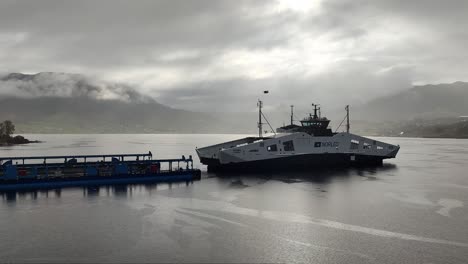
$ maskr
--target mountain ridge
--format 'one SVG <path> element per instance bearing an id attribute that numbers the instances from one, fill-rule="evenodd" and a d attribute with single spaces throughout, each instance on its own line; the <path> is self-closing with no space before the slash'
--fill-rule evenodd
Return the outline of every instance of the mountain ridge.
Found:
<path id="1" fill-rule="evenodd" d="M 130 86 L 123 84 L 114 84 L 91 79 L 79 74 L 44 72 L 35 74 L 10 73 L 0 77 L 0 91 L 5 91 L 0 96 L 0 120 L 10 119 L 16 124 L 17 132 L 24 133 L 135 133 L 139 132 L 152 133 L 182 133 L 209 132 L 208 127 L 214 117 L 204 113 L 199 113 L 168 107 L 147 96 L 142 95 Z"/>
<path id="2" fill-rule="evenodd" d="M 452 118 L 468 114 L 468 82 L 457 81 L 449 84 L 429 84 L 420 86 L 416 86 L 393 95 L 378 98 L 362 105 L 353 108 L 353 113 L 359 120 L 386 121 L 396 121 L 416 119 Z"/>
<path id="3" fill-rule="evenodd" d="M 17 126 L 17 131 L 21 133 L 256 133 L 256 117 L 255 113 L 204 113 L 172 108 L 158 102 L 153 98 L 141 94 L 131 86 L 100 81 L 78 74 L 46 72 L 35 74 L 11 73 L 0 76 L 0 120 L 11 119 Z M 351 107 L 351 118 L 356 132 L 374 131 L 379 127 L 398 127 L 414 120 L 427 120 L 468 115 L 468 82 L 456 82 L 449 84 L 441 84 L 416 86 L 392 95 L 378 98 L 361 105 Z M 274 127 L 278 126 L 280 121 L 289 118 L 284 113 L 267 113 Z M 341 120 L 343 112 L 327 115 L 341 117 L 333 121 L 333 126 Z"/>

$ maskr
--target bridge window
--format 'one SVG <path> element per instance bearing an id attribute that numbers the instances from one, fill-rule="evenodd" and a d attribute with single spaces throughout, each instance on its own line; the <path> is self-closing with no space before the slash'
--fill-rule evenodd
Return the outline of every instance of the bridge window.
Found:
<path id="1" fill-rule="evenodd" d="M 252 149 L 250 150 L 248 151 L 250 152 L 258 152 L 258 149 Z"/>
<path id="2" fill-rule="evenodd" d="M 290 141 L 285 141 L 283 144 L 284 150 L 287 151 L 294 151 L 294 145 L 292 140 Z"/>
<path id="3" fill-rule="evenodd" d="M 277 150 L 277 145 L 275 144 L 273 145 L 271 145 L 267 147 L 267 151 L 272 152 L 276 152 Z"/>
<path id="4" fill-rule="evenodd" d="M 359 145 L 359 141 L 353 139 L 352 141 L 351 139 L 351 144 L 350 148 L 353 149 L 358 149 Z"/>

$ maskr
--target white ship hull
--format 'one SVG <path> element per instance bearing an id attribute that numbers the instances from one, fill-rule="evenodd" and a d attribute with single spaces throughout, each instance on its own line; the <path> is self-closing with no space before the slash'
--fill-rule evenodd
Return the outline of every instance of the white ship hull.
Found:
<path id="1" fill-rule="evenodd" d="M 202 163 L 208 166 L 208 170 L 245 170 L 252 171 L 257 170 L 261 171 L 283 169 L 290 170 L 314 168 L 324 166 L 341 167 L 346 166 L 381 165 L 383 159 L 394 158 L 399 150 L 399 146 L 386 143 L 344 132 L 335 134 L 331 136 L 315 136 L 302 132 L 287 134 L 281 134 L 268 138 L 247 138 L 197 149 L 197 153 Z"/>

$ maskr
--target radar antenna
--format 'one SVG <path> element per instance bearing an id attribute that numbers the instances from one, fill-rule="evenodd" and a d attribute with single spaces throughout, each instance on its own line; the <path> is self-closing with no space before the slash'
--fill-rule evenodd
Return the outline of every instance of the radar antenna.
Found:
<path id="1" fill-rule="evenodd" d="M 320 116 L 317 114 L 320 110 L 319 106 L 321 105 L 312 103 L 313 108 L 314 107 L 313 111 L 314 109 L 314 113 L 313 118 L 316 119 Z"/>

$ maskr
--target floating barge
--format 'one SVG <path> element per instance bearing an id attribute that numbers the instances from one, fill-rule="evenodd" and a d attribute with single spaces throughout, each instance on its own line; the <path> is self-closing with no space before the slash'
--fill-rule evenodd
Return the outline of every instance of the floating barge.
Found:
<path id="1" fill-rule="evenodd" d="M 31 189 L 47 189 L 82 186 L 90 186 L 168 182 L 178 182 L 199 180 L 201 176 L 201 170 L 193 168 L 193 162 L 191 154 L 187 159 L 184 155 L 179 159 L 165 159 L 153 160 L 151 152 L 144 154 L 127 154 L 93 155 L 53 156 L 11 157 L 0 157 L 0 191 L 11 191 Z"/>

